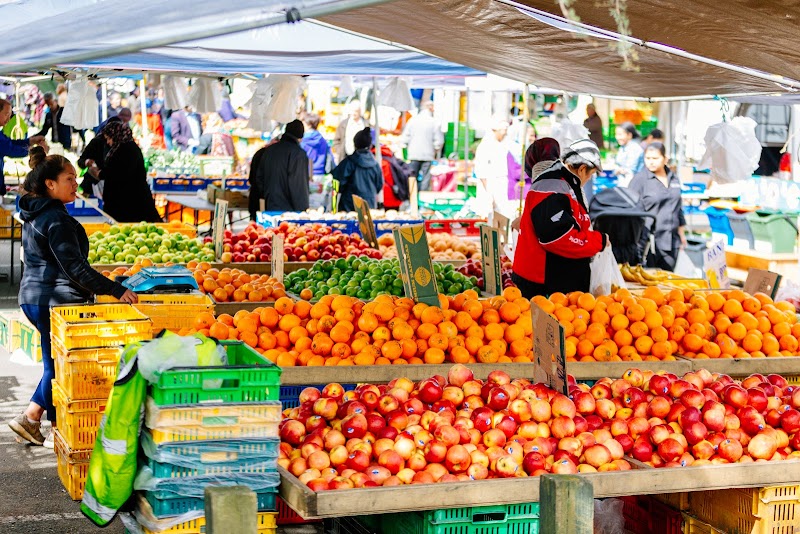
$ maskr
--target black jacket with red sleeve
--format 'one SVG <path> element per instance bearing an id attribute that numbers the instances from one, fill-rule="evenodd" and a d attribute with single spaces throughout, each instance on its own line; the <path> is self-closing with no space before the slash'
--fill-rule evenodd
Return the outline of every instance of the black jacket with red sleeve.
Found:
<path id="1" fill-rule="evenodd" d="M 587 209 L 584 202 L 579 179 L 560 162 L 556 162 L 536 179 L 527 195 L 520 223 L 520 235 L 517 243 L 512 272 L 528 282 L 536 294 L 549 295 L 555 292 L 590 291 L 590 259 L 606 246 L 606 235 L 592 230 Z"/>

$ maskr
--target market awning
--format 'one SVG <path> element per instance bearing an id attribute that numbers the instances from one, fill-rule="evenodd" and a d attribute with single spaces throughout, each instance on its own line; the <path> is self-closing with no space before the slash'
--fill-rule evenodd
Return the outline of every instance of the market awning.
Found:
<path id="1" fill-rule="evenodd" d="M 335 25 L 388 40 L 404 42 L 431 54 L 487 72 L 543 86 L 553 87 L 572 92 L 600 95 L 629 96 L 643 98 L 769 92 L 780 92 L 786 90 L 776 83 L 654 50 L 639 48 L 638 72 L 621 70 L 622 59 L 615 52 L 615 41 L 591 34 L 568 31 L 551 22 L 545 22 L 497 0 L 479 0 L 468 2 L 457 0 L 396 0 L 390 3 L 327 16 L 323 20 Z M 750 19 L 729 22 L 725 29 L 732 35 L 749 31 Z M 756 47 L 764 54 L 773 49 L 770 39 L 762 33 L 763 42 Z M 663 24 L 663 20 L 653 14 L 646 19 L 650 25 Z M 666 5 L 676 9 L 681 0 L 664 0 Z M 777 18 L 779 12 L 775 11 L 763 19 Z M 664 32 L 672 31 L 674 26 L 665 25 Z M 776 58 L 784 50 L 774 49 Z M 632 18 L 632 32 L 638 31 Z M 674 44 L 665 36 L 664 42 Z M 687 4 L 682 12 L 691 8 Z"/>

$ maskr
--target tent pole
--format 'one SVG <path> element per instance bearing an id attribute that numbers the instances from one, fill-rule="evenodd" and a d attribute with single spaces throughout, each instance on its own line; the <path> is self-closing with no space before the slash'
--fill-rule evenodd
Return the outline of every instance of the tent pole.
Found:
<path id="1" fill-rule="evenodd" d="M 659 43 L 647 41 L 633 37 L 624 35 L 580 22 L 576 22 L 563 17 L 510 0 L 494 0 L 525 12 L 535 14 L 541 17 L 548 18 L 563 23 L 619 41 L 622 41 L 639 46 L 724 69 L 775 83 L 780 86 L 800 89 L 800 82 L 778 75 L 761 72 L 727 63 L 691 53 Z"/>
<path id="2" fill-rule="evenodd" d="M 520 199 L 518 213 L 520 215 L 522 214 L 524 202 L 525 180 L 525 158 L 527 149 L 526 144 L 528 136 L 527 135 L 528 127 L 530 119 L 529 98 L 530 91 L 529 84 L 526 83 L 525 86 L 523 98 L 523 122 L 524 126 L 523 131 L 523 138 L 521 143 L 522 151 L 519 187 L 520 191 Z"/>
<path id="3" fill-rule="evenodd" d="M 57 53 L 47 58 L 47 65 L 43 65 L 40 60 L 0 66 L 0 73 L 23 72 L 51 65 L 77 63 L 107 57 L 111 57 L 136 52 L 146 48 L 153 48 L 183 42 L 207 38 L 286 23 L 293 23 L 303 19 L 323 17 L 347 11 L 379 5 L 392 0 L 336 0 L 320 5 L 293 8 L 287 12 L 275 13 L 266 13 L 259 16 L 250 17 L 240 21 L 228 23 L 221 22 L 217 27 L 194 30 L 190 24 L 185 25 L 186 31 L 172 33 L 171 35 L 157 38 L 143 39 L 130 43 L 74 53 Z"/>
<path id="4" fill-rule="evenodd" d="M 146 74 L 143 73 L 142 78 L 139 82 L 140 95 L 139 100 L 140 104 L 142 121 L 143 143 L 145 148 L 149 148 L 150 144 L 148 119 L 147 115 L 146 96 L 146 85 L 145 80 Z"/>
<path id="5" fill-rule="evenodd" d="M 468 197 L 469 187 L 469 180 L 473 174 L 470 169 L 469 146 L 470 142 L 469 129 L 470 129 L 469 122 L 469 97 L 470 91 L 467 87 L 465 94 L 465 107 L 464 120 L 465 124 L 464 157 L 464 182 L 465 192 Z"/>
<path id="6" fill-rule="evenodd" d="M 373 116 L 374 114 L 373 122 L 376 130 L 375 143 L 375 158 L 382 172 L 382 158 L 381 153 L 380 130 L 378 111 L 378 99 L 379 95 L 377 81 L 377 79 L 374 75 L 372 79 L 373 99 Z M 378 194 L 376 201 L 379 200 L 383 204 L 383 188 Z"/>
<path id="7" fill-rule="evenodd" d="M 107 79 L 103 79 L 101 83 L 101 122 L 105 122 L 108 118 L 108 112 L 107 105 L 108 107 Z"/>
<path id="8" fill-rule="evenodd" d="M 796 104 L 791 106 L 791 115 L 789 139 L 787 150 L 790 154 L 791 158 L 791 179 L 796 182 L 800 182 L 800 105 Z"/>

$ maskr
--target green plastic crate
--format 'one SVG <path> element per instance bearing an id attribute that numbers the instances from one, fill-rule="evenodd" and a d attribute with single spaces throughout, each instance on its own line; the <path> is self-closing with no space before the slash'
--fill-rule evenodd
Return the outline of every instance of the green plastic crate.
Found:
<path id="1" fill-rule="evenodd" d="M 457 508 L 423 512 L 413 512 L 384 515 L 381 519 L 382 531 L 387 534 L 539 534 L 539 503 Z"/>
<path id="2" fill-rule="evenodd" d="M 773 253 L 793 253 L 796 247 L 798 234 L 798 214 L 760 212 L 746 214 L 754 240 L 754 247 L 758 252 Z"/>
<path id="3" fill-rule="evenodd" d="M 160 519 L 164 517 L 180 515 L 189 512 L 197 510 L 204 510 L 204 504 L 205 502 L 203 498 L 193 498 L 177 496 L 174 498 L 160 498 L 153 492 L 144 492 L 146 500 L 150 505 L 155 516 Z M 257 493 L 257 511 L 262 512 L 273 512 L 277 510 L 276 503 L 277 491 Z"/>
<path id="4" fill-rule="evenodd" d="M 20 322 L 20 347 L 25 354 L 30 357 L 34 362 L 42 362 L 42 351 L 40 334 L 36 328 L 26 322 Z"/>
<path id="5" fill-rule="evenodd" d="M 157 384 L 152 386 L 151 395 L 156 405 L 191 405 L 207 403 L 237 403 L 273 401 L 279 401 L 281 369 L 244 343 L 223 341 L 228 357 L 228 365 L 171 369 L 162 373 Z"/>

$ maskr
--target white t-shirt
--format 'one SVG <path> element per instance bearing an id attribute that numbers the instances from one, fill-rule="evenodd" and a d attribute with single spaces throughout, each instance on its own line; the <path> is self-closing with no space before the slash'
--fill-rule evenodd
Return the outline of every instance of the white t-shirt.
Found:
<path id="1" fill-rule="evenodd" d="M 351 118 L 348 118 L 345 133 L 345 151 L 346 155 L 350 155 L 355 152 L 354 137 L 359 131 L 363 130 L 366 126 L 363 119 L 356 121 Z"/>

